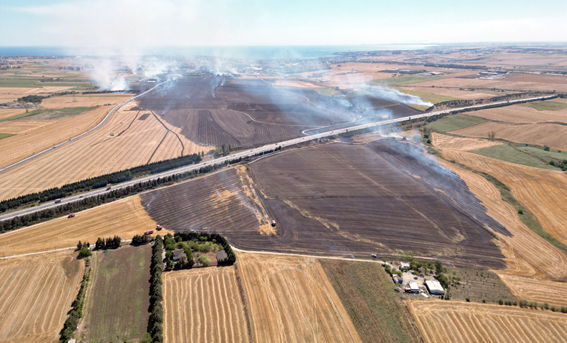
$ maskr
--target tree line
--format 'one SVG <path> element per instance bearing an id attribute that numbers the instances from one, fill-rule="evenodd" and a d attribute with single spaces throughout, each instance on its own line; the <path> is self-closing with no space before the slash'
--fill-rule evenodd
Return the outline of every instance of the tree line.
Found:
<path id="1" fill-rule="evenodd" d="M 64 342 L 67 343 L 74 336 L 74 332 L 77 327 L 80 318 L 82 318 L 83 314 L 84 301 L 86 288 L 88 284 L 91 268 L 90 270 L 90 266 L 85 272 L 82 279 L 80 289 L 76 298 L 73 302 L 71 306 L 71 310 L 68 312 L 68 316 L 60 333 L 60 342 Z M 88 262 L 87 265 L 88 268 Z"/>
<path id="2" fill-rule="evenodd" d="M 151 275 L 150 280 L 150 316 L 149 318 L 147 332 L 142 340 L 145 343 L 159 343 L 163 342 L 163 308 L 162 303 L 163 299 L 162 286 L 163 258 L 162 257 L 164 245 L 164 241 L 160 235 L 155 237 L 154 244 L 152 247 L 152 259 L 150 267 L 150 271 Z"/>
<path id="3" fill-rule="evenodd" d="M 190 232 L 177 232 L 174 234 L 174 238 L 180 237 L 182 241 L 189 241 L 195 239 L 200 239 L 200 237 L 206 237 L 206 240 L 212 241 L 214 240 L 223 247 L 223 249 L 227 254 L 227 258 L 223 260 L 218 260 L 218 265 L 231 265 L 235 263 L 236 257 L 227 239 L 221 235 L 217 233 L 197 232 L 192 231 Z"/>
<path id="4" fill-rule="evenodd" d="M 192 164 L 199 163 L 202 159 L 199 154 L 193 154 L 169 160 L 157 162 L 120 171 L 96 177 L 91 178 L 49 189 L 40 192 L 28 194 L 15 198 L 4 200 L 0 202 L 0 213 L 10 209 L 14 209 L 37 202 L 41 203 L 69 196 L 75 193 L 80 192 L 107 187 L 110 184 L 115 184 L 128 181 L 136 177 L 150 174 L 154 174 Z"/>

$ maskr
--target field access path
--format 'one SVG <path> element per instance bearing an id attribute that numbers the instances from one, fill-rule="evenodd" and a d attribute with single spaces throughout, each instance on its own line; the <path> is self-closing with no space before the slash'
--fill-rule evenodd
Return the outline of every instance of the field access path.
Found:
<path id="1" fill-rule="evenodd" d="M 270 152 L 276 149 L 295 145 L 348 132 L 374 127 L 395 124 L 410 120 L 430 117 L 465 110 L 475 110 L 490 107 L 496 105 L 511 105 L 515 103 L 544 100 L 556 97 L 556 95 L 543 96 L 531 98 L 497 102 L 489 104 L 484 104 L 420 114 L 388 120 L 383 120 L 365 124 L 352 126 L 334 130 L 265 145 L 261 147 L 245 150 L 240 152 L 212 160 L 171 170 L 141 178 L 114 185 L 113 184 L 112 190 L 120 189 L 156 179 L 184 173 L 210 166 L 221 165 L 240 158 L 248 158 Z M 15 217 L 24 215 L 70 203 L 86 198 L 97 196 L 107 191 L 104 188 L 61 199 L 60 203 L 56 204 L 52 202 L 41 204 L 37 206 L 13 212 L 0 216 L 0 221 L 11 219 Z M 130 101 L 149 92 L 159 86 L 159 85 L 129 100 Z M 118 108 L 126 103 L 126 102 L 119 105 L 112 110 L 107 117 Z M 82 135 L 84 135 L 100 126 L 101 124 L 87 132 Z M 30 158 L 17 162 L 22 163 Z M 47 150 L 56 148 L 56 146 Z"/>
<path id="2" fill-rule="evenodd" d="M 109 113 L 94 127 L 85 132 L 78 135 L 65 141 L 55 145 L 40 152 L 0 169 L 0 173 L 1 173 L 10 169 L 33 159 L 37 157 L 62 146 L 78 139 L 96 130 L 106 123 L 111 116 L 122 107 L 128 103 L 136 99 L 145 95 L 154 90 L 161 85 L 169 81 L 169 80 L 158 84 L 152 88 L 117 105 L 109 111 Z"/>

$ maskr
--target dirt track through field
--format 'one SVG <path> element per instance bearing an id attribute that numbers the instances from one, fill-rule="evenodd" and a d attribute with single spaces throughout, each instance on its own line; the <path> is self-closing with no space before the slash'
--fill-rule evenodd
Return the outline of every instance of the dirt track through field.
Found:
<path id="1" fill-rule="evenodd" d="M 0 342 L 4 343 L 13 342 L 58 342 L 59 334 L 67 317 L 67 313 L 78 292 L 79 283 L 84 273 L 84 263 L 76 259 L 76 253 L 66 252 L 58 252 L 39 256 L 17 258 L 4 260 L 0 260 Z"/>
<path id="2" fill-rule="evenodd" d="M 565 342 L 567 338 L 567 318 L 564 314 L 547 311 L 543 312 L 539 310 L 523 309 L 517 307 L 449 301 L 410 301 L 409 306 L 410 310 L 426 343 L 457 342 L 516 342 L 520 343 L 541 342 Z"/>
<path id="3" fill-rule="evenodd" d="M 138 234 L 143 234 L 145 230 L 155 229 L 156 223 L 148 215 L 142 206 L 138 195 L 76 213 L 74 218 L 63 217 L 6 233 L 0 235 L 0 256 L 20 254 L 43 251 L 60 248 L 64 248 L 76 245 L 78 241 L 87 242 L 94 244 L 98 237 L 108 237 L 117 235 L 124 239 L 129 239 Z M 159 232 L 162 236 L 171 231 L 163 230 Z"/>
<path id="4" fill-rule="evenodd" d="M 238 267 L 245 295 L 248 314 L 251 319 L 253 338 L 254 342 L 360 342 L 360 338 L 348 314 L 318 261 L 310 258 L 262 255 L 239 253 Z"/>
<path id="5" fill-rule="evenodd" d="M 188 270 L 168 272 L 164 274 L 164 343 L 213 342 L 249 342 L 250 340 L 245 312 L 236 277 L 234 267 L 210 267 Z"/>

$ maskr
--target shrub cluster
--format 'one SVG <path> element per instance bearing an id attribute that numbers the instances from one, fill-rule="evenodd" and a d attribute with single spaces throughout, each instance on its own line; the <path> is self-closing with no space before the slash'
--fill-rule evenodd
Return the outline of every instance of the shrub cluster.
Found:
<path id="1" fill-rule="evenodd" d="M 150 267 L 151 276 L 150 279 L 150 314 L 147 331 L 151 337 L 151 342 L 159 343 L 163 342 L 163 309 L 162 302 L 163 298 L 162 289 L 162 281 L 163 263 L 162 256 L 164 243 L 162 238 L 158 235 L 155 239 L 152 249 L 152 259 Z M 147 334 L 144 340 L 148 340 Z"/>
<path id="2" fill-rule="evenodd" d="M 180 237 L 182 241 L 189 241 L 194 239 L 198 239 L 210 241 L 215 241 L 222 246 L 223 250 L 227 253 L 227 258 L 223 260 L 218 260 L 218 265 L 232 265 L 236 261 L 236 257 L 233 251 L 226 238 L 217 233 L 195 232 L 175 232 L 174 238 Z"/>
<path id="3" fill-rule="evenodd" d="M 131 245 L 141 245 L 146 244 L 152 241 L 153 239 L 151 236 L 147 235 L 135 235 L 132 239 Z"/>
<path id="4" fill-rule="evenodd" d="M 88 268 L 83 276 L 79 292 L 75 300 L 73 301 L 71 310 L 68 313 L 68 317 L 64 324 L 63 328 L 60 332 L 60 341 L 66 343 L 69 339 L 73 337 L 75 330 L 80 319 L 83 315 L 84 300 L 86 288 L 89 280 L 90 272 L 91 268 Z"/>

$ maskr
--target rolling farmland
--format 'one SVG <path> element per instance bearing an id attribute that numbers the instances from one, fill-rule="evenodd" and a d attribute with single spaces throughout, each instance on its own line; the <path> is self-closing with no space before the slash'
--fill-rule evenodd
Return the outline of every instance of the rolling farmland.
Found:
<path id="1" fill-rule="evenodd" d="M 88 342 L 109 342 L 125 338 L 132 339 L 140 339 L 146 332 L 149 316 L 149 289 L 151 250 L 151 245 L 136 247 L 124 247 L 97 252 L 93 256 L 93 267 L 92 280 L 85 301 L 85 316 L 79 330 L 79 337 L 87 337 Z"/>
<path id="2" fill-rule="evenodd" d="M 141 205 L 139 196 L 134 196 L 103 205 L 77 213 L 75 218 L 63 217 L 6 233 L 0 235 L 0 255 L 3 256 L 43 251 L 76 246 L 78 240 L 94 244 L 98 237 L 108 237 L 117 235 L 124 239 L 128 239 L 137 234 L 143 234 L 144 230 L 155 229 L 156 223 L 147 214 Z M 167 234 L 168 230 L 162 230 L 160 234 Z"/>
<path id="3" fill-rule="evenodd" d="M 234 267 L 226 267 L 218 268 L 210 267 L 164 273 L 164 343 L 216 342 L 250 342 L 249 331 L 244 306 L 236 278 Z"/>
<path id="4" fill-rule="evenodd" d="M 84 263 L 76 259 L 76 254 L 68 252 L 57 252 L 39 256 L 23 257 L 0 260 L 0 342 L 54 342 L 59 340 L 59 333 L 67 317 L 67 313 L 78 292 L 78 288 L 84 272 Z"/>
<path id="5" fill-rule="evenodd" d="M 317 260 L 310 258 L 239 253 L 238 270 L 245 296 L 246 308 L 252 327 L 252 341 L 257 342 L 305 342 L 310 341 L 331 342 L 361 342 L 360 337 L 348 314 L 320 264 Z"/>
<path id="6" fill-rule="evenodd" d="M 560 342 L 567 341 L 567 318 L 564 314 L 545 311 L 531 310 L 505 306 L 462 302 L 432 301 L 411 301 L 409 305 L 410 310 L 426 343 L 443 342 Z"/>
<path id="7" fill-rule="evenodd" d="M 483 109 L 467 114 L 478 118 L 483 118 L 492 121 L 519 124 L 552 122 L 557 123 L 567 123 L 567 109 L 559 110 L 552 110 L 540 111 L 531 107 L 523 106 L 520 104 L 510 106 L 488 109 Z M 554 99 L 550 101 L 557 101 Z"/>

